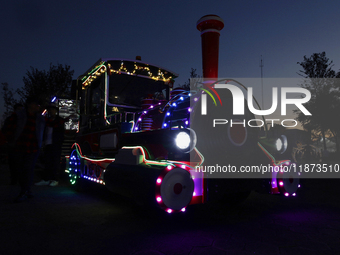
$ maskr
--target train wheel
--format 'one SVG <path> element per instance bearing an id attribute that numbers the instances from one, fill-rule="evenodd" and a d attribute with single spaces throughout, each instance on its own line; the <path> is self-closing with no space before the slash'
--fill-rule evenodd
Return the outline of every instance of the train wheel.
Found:
<path id="1" fill-rule="evenodd" d="M 290 196 L 296 196 L 297 191 L 300 187 L 300 178 L 299 173 L 293 172 L 292 173 L 286 172 L 280 172 L 279 174 L 278 172 L 277 182 L 280 193 L 287 197 Z"/>
<path id="2" fill-rule="evenodd" d="M 81 160 L 79 156 L 78 155 L 76 150 L 73 150 L 71 153 L 69 160 L 69 180 L 72 185 L 77 185 L 79 181 L 79 179 L 81 175 Z"/>
<path id="3" fill-rule="evenodd" d="M 186 206 L 189 204 L 192 198 L 194 190 L 194 183 L 191 177 L 189 172 L 183 169 L 179 168 L 174 168 L 171 170 L 167 171 L 164 176 L 159 177 L 157 180 L 156 195 L 156 199 L 160 206 L 164 209 L 169 213 L 176 211 L 184 211 Z"/>

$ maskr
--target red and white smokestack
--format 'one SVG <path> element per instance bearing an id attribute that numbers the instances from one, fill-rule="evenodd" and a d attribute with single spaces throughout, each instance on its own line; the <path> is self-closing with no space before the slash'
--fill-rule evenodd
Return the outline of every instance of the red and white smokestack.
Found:
<path id="1" fill-rule="evenodd" d="M 214 80 L 216 80 L 218 76 L 218 66 L 219 46 L 219 42 L 220 30 L 222 30 L 224 26 L 224 22 L 219 16 L 215 15 L 206 15 L 197 21 L 197 29 L 201 32 L 202 50 L 202 60 L 203 74 L 203 78 L 211 78 Z"/>

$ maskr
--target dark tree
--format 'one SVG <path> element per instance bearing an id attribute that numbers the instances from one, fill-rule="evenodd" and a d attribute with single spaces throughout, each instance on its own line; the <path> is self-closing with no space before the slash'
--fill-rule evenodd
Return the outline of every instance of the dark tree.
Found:
<path id="1" fill-rule="evenodd" d="M 338 147 L 337 139 L 340 128 L 339 114 L 340 106 L 340 100 L 339 102 L 340 95 L 339 84 L 335 78 L 340 78 L 340 73 L 335 72 L 332 68 L 333 66 L 333 61 L 331 61 L 326 56 L 326 52 L 315 53 L 308 57 L 304 56 L 304 60 L 298 63 L 303 69 L 298 72 L 298 74 L 305 78 L 303 83 L 300 86 L 307 89 L 311 92 L 311 100 L 305 104 L 306 108 L 311 112 L 312 116 L 306 116 L 299 110 L 294 110 L 297 115 L 296 120 L 300 121 L 305 129 L 309 132 L 320 133 L 324 142 L 324 150 L 327 151 L 325 139 L 327 133 L 331 132 L 335 139 Z"/>
<path id="2" fill-rule="evenodd" d="M 197 87 L 198 79 L 201 78 L 196 72 L 196 69 L 192 68 L 191 67 L 190 76 L 190 77 L 187 82 L 186 82 L 182 85 L 180 85 L 180 87 L 186 90 L 189 90 Z M 192 79 L 196 79 L 191 81 L 194 81 L 194 84 L 190 84 L 190 80 Z"/>
<path id="3" fill-rule="evenodd" d="M 66 65 L 64 66 L 60 64 L 56 65 L 50 64 L 50 67 L 48 71 L 44 70 L 39 70 L 36 68 L 31 67 L 31 71 L 27 71 L 26 76 L 23 77 L 24 87 L 18 90 L 19 96 L 24 100 L 31 96 L 35 96 L 42 100 L 46 102 L 50 100 L 55 96 L 60 97 L 69 97 L 72 82 L 72 78 L 74 71 L 70 70 L 70 66 Z"/>

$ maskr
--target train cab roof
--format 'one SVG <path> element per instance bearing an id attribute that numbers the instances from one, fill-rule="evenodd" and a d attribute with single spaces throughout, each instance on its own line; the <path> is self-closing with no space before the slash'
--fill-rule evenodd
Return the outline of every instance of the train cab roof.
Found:
<path id="1" fill-rule="evenodd" d="M 99 77 L 102 73 L 106 72 L 110 75 L 115 74 L 120 74 L 124 75 L 137 76 L 142 78 L 151 79 L 157 81 L 162 81 L 165 83 L 169 83 L 179 75 L 174 72 L 159 66 L 141 61 L 142 60 L 135 60 L 116 58 L 101 58 L 93 64 L 86 72 L 78 77 L 78 81 L 81 81 L 83 87 L 90 85 L 92 81 Z"/>

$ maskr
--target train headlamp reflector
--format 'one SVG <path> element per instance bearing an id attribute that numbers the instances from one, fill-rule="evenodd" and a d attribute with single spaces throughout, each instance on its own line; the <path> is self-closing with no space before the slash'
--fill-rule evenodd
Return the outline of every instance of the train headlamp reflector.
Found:
<path id="1" fill-rule="evenodd" d="M 281 150 L 283 146 L 282 140 L 279 138 L 276 140 L 276 145 L 275 143 L 277 151 L 281 151 Z"/>
<path id="2" fill-rule="evenodd" d="M 190 146 L 191 138 L 190 140 L 190 135 L 188 133 L 184 132 L 181 132 L 177 134 L 175 141 L 177 147 L 181 149 L 186 149 Z"/>
<path id="3" fill-rule="evenodd" d="M 288 144 L 287 137 L 284 135 L 282 135 L 276 140 L 275 145 L 277 151 L 282 154 L 287 150 Z"/>

